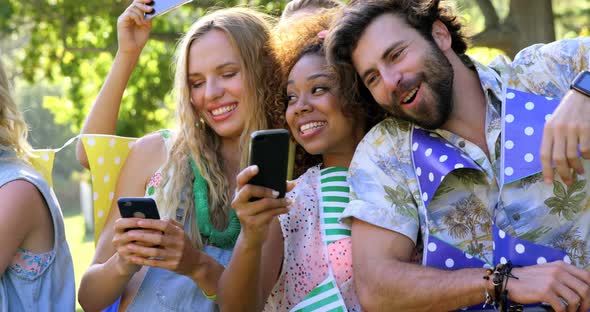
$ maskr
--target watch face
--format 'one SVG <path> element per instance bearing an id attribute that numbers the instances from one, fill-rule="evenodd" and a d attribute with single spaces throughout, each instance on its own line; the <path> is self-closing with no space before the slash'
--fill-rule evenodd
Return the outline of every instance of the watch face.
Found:
<path id="1" fill-rule="evenodd" d="M 572 85 L 572 87 L 581 92 L 589 96 L 590 96 L 590 72 L 586 71 L 584 71 L 577 76 Z"/>
<path id="2" fill-rule="evenodd" d="M 578 82 L 577 83 L 578 87 L 581 87 L 585 89 L 586 90 L 590 90 L 590 72 L 585 72 L 580 78 Z"/>

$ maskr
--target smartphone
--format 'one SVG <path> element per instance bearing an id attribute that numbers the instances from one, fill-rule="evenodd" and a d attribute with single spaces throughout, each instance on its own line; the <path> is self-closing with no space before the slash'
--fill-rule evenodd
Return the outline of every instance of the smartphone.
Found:
<path id="1" fill-rule="evenodd" d="M 251 135 L 249 150 L 249 164 L 258 166 L 259 170 L 258 174 L 249 181 L 249 184 L 263 186 L 275 190 L 279 192 L 279 198 L 284 197 L 286 192 L 286 185 L 288 168 L 289 152 L 289 132 L 284 129 L 274 129 L 270 130 L 261 130 L 253 132 Z"/>
<path id="2" fill-rule="evenodd" d="M 156 219 L 160 219 L 156 203 L 152 198 L 140 197 L 122 197 L 117 200 L 117 203 L 120 211 L 121 217 L 126 218 L 139 218 Z"/>
<path id="3" fill-rule="evenodd" d="M 155 17 L 166 13 L 178 7 L 187 3 L 191 2 L 193 0 L 152 0 L 148 5 L 152 6 L 153 10 L 149 13 L 145 13 L 145 17 L 148 19 L 151 19 Z"/>

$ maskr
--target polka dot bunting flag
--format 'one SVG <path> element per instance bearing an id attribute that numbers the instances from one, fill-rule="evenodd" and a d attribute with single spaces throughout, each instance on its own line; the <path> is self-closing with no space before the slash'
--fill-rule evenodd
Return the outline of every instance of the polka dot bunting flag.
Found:
<path id="1" fill-rule="evenodd" d="M 36 171 L 42 174 L 45 180 L 48 182 L 49 186 L 53 188 L 53 182 L 52 175 L 55 157 L 55 154 L 71 144 L 79 137 L 77 135 L 76 137 L 70 138 L 62 147 L 54 149 L 36 149 L 32 152 L 39 157 L 31 159 L 31 163 Z"/>
<path id="2" fill-rule="evenodd" d="M 39 149 L 32 152 L 39 157 L 31 159 L 31 163 L 37 172 L 38 171 L 42 175 L 47 182 L 48 182 L 49 186 L 53 188 L 53 184 L 52 173 L 53 169 L 56 150 L 50 149 Z"/>
<path id="3" fill-rule="evenodd" d="M 431 133 L 415 126 L 412 135 L 412 150 L 414 169 L 419 183 L 420 193 L 427 208 L 436 191 L 446 175 L 453 170 L 465 168 L 480 170 L 478 166 L 467 156 L 463 152 L 435 133 Z"/>
<path id="4" fill-rule="evenodd" d="M 511 89 L 507 90 L 505 109 L 503 121 L 504 123 L 504 137 L 503 141 L 504 165 L 501 174 L 503 177 L 504 185 L 526 177 L 540 172 L 542 170 L 540 158 L 540 149 L 545 122 L 547 121 L 559 103 L 559 100 Z"/>
<path id="5" fill-rule="evenodd" d="M 100 235 L 107 217 L 113 201 L 116 184 L 121 168 L 127 157 L 131 147 L 137 139 L 107 135 L 83 135 L 82 139 L 87 155 L 91 173 L 93 194 L 94 226 L 94 237 L 95 243 Z"/>
<path id="6" fill-rule="evenodd" d="M 544 124 L 559 103 L 557 100 L 514 90 L 508 90 L 505 117 L 505 135 L 503 147 L 505 184 L 540 172 L 539 152 Z M 427 208 L 431 200 L 446 175 L 456 169 L 467 168 L 481 170 L 474 162 L 459 149 L 438 135 L 415 127 L 412 136 L 412 152 L 414 168 L 423 202 Z M 518 265 L 530 265 L 560 260 L 572 262 L 564 251 L 513 237 L 494 225 L 492 234 L 494 249 L 493 264 L 505 263 L 509 260 Z M 491 265 L 466 253 L 460 249 L 432 235 L 428 235 L 428 242 L 425 248 L 425 265 L 441 269 L 450 270 L 471 267 L 482 267 Z"/>
<path id="7" fill-rule="evenodd" d="M 472 256 L 448 243 L 434 236 L 430 235 L 428 237 L 428 242 L 424 251 L 426 254 L 426 266 L 446 270 L 454 270 L 464 268 L 480 268 L 486 265 L 484 261 Z"/>
<path id="8" fill-rule="evenodd" d="M 509 259 L 514 265 L 527 266 L 562 260 L 567 263 L 571 263 L 570 259 L 564 251 L 554 248 L 537 244 L 512 236 L 498 228 L 496 225 L 493 225 L 492 233 L 494 244 L 494 264 L 505 264 Z"/>

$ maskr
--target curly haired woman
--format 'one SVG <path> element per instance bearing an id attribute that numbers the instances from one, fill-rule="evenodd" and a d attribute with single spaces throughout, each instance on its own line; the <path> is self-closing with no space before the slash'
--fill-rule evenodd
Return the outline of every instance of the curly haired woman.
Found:
<path id="1" fill-rule="evenodd" d="M 380 109 L 343 96 L 325 59 L 323 40 L 334 11 L 324 10 L 313 15 L 283 20 L 273 32 L 275 37 L 273 48 L 282 63 L 287 124 L 295 140 L 311 155 L 321 155 L 322 163 L 311 167 L 296 180 L 296 186 L 285 197 L 291 202 L 290 209 L 285 208 L 282 200 L 274 198 L 272 190 L 246 183 L 259 172 L 256 166 L 247 167 L 237 177 L 237 192 L 232 203 L 242 225 L 242 230 L 229 265 L 221 276 L 219 288 L 221 308 L 228 311 L 256 310 L 285 311 L 302 309 L 350 311 L 361 311 L 353 284 L 350 227 L 337 221 L 348 202 L 347 168 L 358 143 L 380 114 Z M 254 196 L 262 199 L 250 202 Z M 375 108 L 375 112 L 369 113 L 370 108 Z"/>

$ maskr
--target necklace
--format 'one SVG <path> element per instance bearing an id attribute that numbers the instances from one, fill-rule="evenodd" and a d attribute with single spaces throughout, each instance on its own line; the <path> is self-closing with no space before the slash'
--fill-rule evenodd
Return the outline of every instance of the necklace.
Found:
<path id="1" fill-rule="evenodd" d="M 193 159 L 190 159 L 190 165 L 193 171 L 195 178 L 193 186 L 194 205 L 195 207 L 196 219 L 200 233 L 203 236 L 213 245 L 225 249 L 229 249 L 234 247 L 241 229 L 240 223 L 234 210 L 230 209 L 230 216 L 227 228 L 222 231 L 217 230 L 211 223 L 208 202 L 208 187 L 206 182 L 200 173 Z"/>

